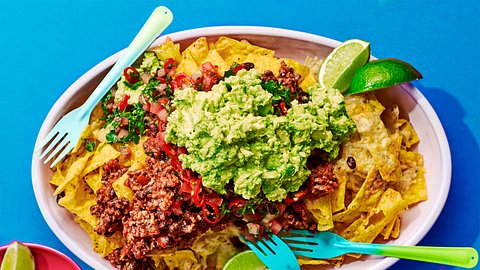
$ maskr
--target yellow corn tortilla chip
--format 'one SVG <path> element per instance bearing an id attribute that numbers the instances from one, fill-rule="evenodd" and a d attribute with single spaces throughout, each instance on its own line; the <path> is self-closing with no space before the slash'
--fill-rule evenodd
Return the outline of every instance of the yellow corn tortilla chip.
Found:
<path id="1" fill-rule="evenodd" d="M 401 225 L 401 219 L 402 218 L 398 217 L 397 218 L 395 221 L 395 223 L 390 236 L 395 239 L 399 237 Z"/>
<path id="2" fill-rule="evenodd" d="M 354 121 L 357 127 L 357 130 L 363 142 L 368 145 L 368 148 L 374 162 L 375 166 L 379 171 L 383 179 L 392 181 L 397 180 L 395 177 L 389 178 L 390 174 L 399 166 L 399 162 L 395 155 L 391 140 L 387 129 L 384 124 L 380 116 L 384 108 L 376 99 L 374 96 L 368 95 L 363 95 L 364 99 L 359 98 L 349 99 L 348 100 L 353 103 L 346 104 L 348 114 L 349 114 Z"/>
<path id="3" fill-rule="evenodd" d="M 79 178 L 87 163 L 93 153 L 89 152 L 86 152 L 84 156 L 79 158 L 74 161 L 70 167 L 67 172 L 64 180 L 56 189 L 53 195 L 57 195 L 62 192 L 69 183 Z"/>
<path id="4" fill-rule="evenodd" d="M 103 143 L 98 146 L 93 156 L 87 163 L 81 174 L 83 176 L 106 164 L 110 160 L 118 158 L 120 156 L 120 152 L 115 149 L 112 145 L 107 143 Z"/>
<path id="5" fill-rule="evenodd" d="M 382 195 L 377 205 L 368 212 L 368 214 L 358 219 L 347 228 L 342 234 L 342 236 L 351 241 L 370 243 L 376 238 L 386 225 L 393 220 L 402 212 L 406 209 L 408 205 L 402 198 L 400 193 L 394 190 L 389 188 Z"/>
<path id="6" fill-rule="evenodd" d="M 133 197 L 133 193 L 131 189 L 125 185 L 125 181 L 129 178 L 128 173 L 135 170 L 139 169 L 145 166 L 145 161 L 139 160 L 135 160 L 135 161 L 132 165 L 127 172 L 126 172 L 118 179 L 112 183 L 112 187 L 114 190 L 118 198 L 126 198 L 131 202 Z"/>
<path id="7" fill-rule="evenodd" d="M 65 175 L 63 173 L 61 169 L 61 165 L 57 165 L 55 170 L 50 181 L 50 183 L 56 186 L 58 186 L 62 183 L 63 183 L 65 179 Z"/>
<path id="8" fill-rule="evenodd" d="M 301 90 L 307 91 L 305 90 L 309 88 L 308 87 L 317 83 L 317 81 L 314 76 L 310 73 L 300 82 L 299 86 L 303 89 Z"/>
<path id="9" fill-rule="evenodd" d="M 103 169 L 101 166 L 97 172 L 95 172 L 95 171 L 84 176 L 84 180 L 93 191 L 96 194 L 98 190 L 104 186 L 102 182 Z"/>
<path id="10" fill-rule="evenodd" d="M 317 229 L 320 231 L 324 231 L 329 230 L 334 227 L 332 216 L 332 211 L 330 194 L 319 198 L 315 200 L 305 200 L 305 204 L 310 213 L 311 213 L 317 222 Z"/>
<path id="11" fill-rule="evenodd" d="M 424 173 L 423 162 L 423 156 L 416 152 L 401 150 L 400 153 L 400 161 L 402 165 L 402 176 L 400 180 L 396 182 L 395 189 L 399 191 L 406 202 L 410 205 L 418 202 L 423 201 L 428 199 L 428 195 Z"/>
<path id="12" fill-rule="evenodd" d="M 382 195 L 385 188 L 384 181 L 378 177 L 378 174 L 376 170 L 372 170 L 367 177 L 362 185 L 362 186 L 350 204 L 348 205 L 346 210 L 335 214 L 332 219 L 337 222 L 350 222 L 354 219 L 358 218 L 362 212 L 366 212 L 374 206 Z"/>
<path id="13" fill-rule="evenodd" d="M 178 250 L 173 253 L 166 253 L 154 254 L 149 256 L 156 261 L 153 257 L 157 257 L 163 259 L 164 263 L 167 265 L 168 269 L 206 269 L 205 265 L 202 265 L 196 257 L 192 250 L 187 249 L 183 250 Z"/>
<path id="14" fill-rule="evenodd" d="M 182 58 L 177 68 L 176 73 L 184 73 L 190 76 L 195 72 L 197 71 L 199 67 L 190 53 L 187 52 L 187 53 L 182 54 Z"/>
<path id="15" fill-rule="evenodd" d="M 111 236 L 107 237 L 100 235 L 95 232 L 93 227 L 87 222 L 81 219 L 77 218 L 74 220 L 87 232 L 91 239 L 93 248 L 96 253 L 103 257 L 107 256 L 111 253 L 116 249 L 121 247 L 122 243 L 123 237 L 121 232 L 116 232 Z"/>
<path id="16" fill-rule="evenodd" d="M 419 142 L 419 138 L 415 130 L 411 124 L 410 122 L 405 122 L 400 128 L 400 134 L 401 132 L 403 138 L 403 142 L 407 149 L 411 148 L 414 145 Z"/>
<path id="17" fill-rule="evenodd" d="M 347 180 L 346 177 L 346 171 L 342 170 L 335 166 L 334 171 L 334 172 L 338 182 L 338 188 L 330 195 L 331 197 L 332 212 L 335 213 L 345 209 L 345 196 Z"/>
<path id="18" fill-rule="evenodd" d="M 247 62 L 242 60 L 244 58 L 248 55 L 266 56 L 270 57 L 270 58 L 274 56 L 274 51 L 264 48 L 256 46 L 244 41 L 239 41 L 226 37 L 220 37 L 216 42 L 214 46 L 215 49 L 226 62 L 227 64 L 231 65 L 233 61 L 240 63 Z"/>
<path id="19" fill-rule="evenodd" d="M 230 65 L 226 63 L 222 57 L 220 55 L 215 49 L 209 51 L 207 56 L 204 60 L 204 62 L 209 62 L 213 64 L 218 66 L 218 68 L 217 70 L 222 77 L 225 71 L 230 69 Z"/>
<path id="20" fill-rule="evenodd" d="M 92 226 L 96 226 L 98 223 L 98 218 L 90 213 L 90 207 L 96 204 L 96 197 L 92 190 L 88 186 L 83 180 L 78 177 L 76 177 L 66 185 L 64 191 L 64 196 L 58 200 L 58 204 L 64 207 L 81 219 L 87 222 Z"/>
<path id="21" fill-rule="evenodd" d="M 167 39 L 163 44 L 159 46 L 152 49 L 160 60 L 164 61 L 169 58 L 173 58 L 178 64 L 181 61 L 182 57 L 180 51 L 180 46 L 178 43 L 174 44 L 171 39 Z"/>
<path id="22" fill-rule="evenodd" d="M 384 229 L 379 233 L 384 236 L 383 239 L 385 240 L 389 239 L 392 231 L 397 219 L 395 218 L 384 227 Z"/>
<path id="23" fill-rule="evenodd" d="M 91 129 L 90 125 L 87 125 L 82 132 L 77 143 L 73 149 L 72 148 L 71 154 L 77 153 L 77 152 L 83 145 L 84 139 L 90 137 L 92 133 L 92 129 Z"/>
<path id="24" fill-rule="evenodd" d="M 196 65 L 199 66 L 203 63 L 209 52 L 209 48 L 207 43 L 207 39 L 205 37 L 201 37 L 194 42 L 185 49 L 182 53 L 183 57 L 187 54 L 189 54 L 191 58 L 195 61 Z"/>

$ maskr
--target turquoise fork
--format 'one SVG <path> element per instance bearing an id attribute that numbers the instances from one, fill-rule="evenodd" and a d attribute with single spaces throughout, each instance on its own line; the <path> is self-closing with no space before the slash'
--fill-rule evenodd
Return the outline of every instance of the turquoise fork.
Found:
<path id="1" fill-rule="evenodd" d="M 40 159 L 46 158 L 44 162 L 45 164 L 52 160 L 52 158 L 57 157 L 51 164 L 52 168 L 65 156 L 72 150 L 78 141 L 82 132 L 88 123 L 91 113 L 96 105 L 120 77 L 124 69 L 132 64 L 148 47 L 169 25 L 173 19 L 173 14 L 168 8 L 161 6 L 155 9 L 144 25 L 129 46 L 97 87 L 83 105 L 72 111 L 61 118 L 40 144 L 36 147 L 35 152 L 36 152 L 48 145 L 41 155 Z"/>
<path id="2" fill-rule="evenodd" d="M 259 240 L 255 243 L 248 241 L 241 237 L 262 262 L 271 270 L 300 270 L 300 267 L 296 258 L 294 254 L 290 248 L 277 236 L 273 234 L 268 234 L 268 238 L 265 237 Z"/>
<path id="3" fill-rule="evenodd" d="M 304 230 L 293 230 L 288 232 L 289 236 L 281 237 L 293 250 L 296 255 L 319 259 L 324 259 L 336 257 L 348 253 L 367 254 L 391 257 L 428 262 L 467 268 L 471 268 L 475 267 L 478 261 L 478 254 L 476 250 L 472 248 L 460 247 L 440 247 L 418 246 L 398 246 L 378 244 L 373 244 L 353 242 L 349 241 L 334 233 L 328 232 L 318 232 L 314 233 Z"/>

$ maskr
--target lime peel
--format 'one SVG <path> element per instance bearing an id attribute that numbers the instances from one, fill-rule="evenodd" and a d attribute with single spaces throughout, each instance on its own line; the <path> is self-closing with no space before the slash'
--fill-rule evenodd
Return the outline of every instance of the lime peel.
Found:
<path id="1" fill-rule="evenodd" d="M 349 87 L 352 79 L 357 70 L 367 63 L 370 57 L 370 44 L 365 41 L 357 39 L 352 39 L 344 42 L 335 48 L 327 57 L 320 67 L 319 76 L 319 82 L 322 87 L 327 88 L 336 88 L 342 92 L 346 91 Z"/>
<path id="2" fill-rule="evenodd" d="M 357 71 L 353 77 L 350 87 L 344 94 L 346 95 L 370 91 L 380 89 L 406 82 L 422 79 L 423 77 L 421 73 L 410 64 L 398 59 L 392 58 L 386 58 L 384 59 L 375 60 L 366 64 Z"/>

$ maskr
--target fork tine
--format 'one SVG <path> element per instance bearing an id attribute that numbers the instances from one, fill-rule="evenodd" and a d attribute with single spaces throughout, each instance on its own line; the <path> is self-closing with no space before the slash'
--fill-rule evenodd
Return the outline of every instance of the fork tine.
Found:
<path id="1" fill-rule="evenodd" d="M 314 239 L 310 238 L 307 238 L 303 236 L 302 237 L 298 236 L 286 236 L 281 238 L 284 240 L 289 241 L 294 241 L 298 242 L 307 243 L 315 244 L 315 243 Z"/>
<path id="2" fill-rule="evenodd" d="M 287 243 L 287 245 L 291 248 L 302 249 L 302 251 L 312 251 L 313 253 L 312 245 L 307 244 L 291 243 Z"/>
<path id="3" fill-rule="evenodd" d="M 58 132 L 57 134 L 48 146 L 47 149 L 46 148 L 42 154 L 41 153 L 40 159 L 43 159 L 58 143 L 62 140 L 64 136 L 61 136 Z"/>
<path id="4" fill-rule="evenodd" d="M 303 235 L 309 237 L 313 237 L 316 235 L 307 230 L 290 230 L 289 233 L 292 234 L 298 234 Z"/>
<path id="5" fill-rule="evenodd" d="M 310 257 L 312 256 L 312 252 L 314 251 L 306 251 L 292 250 L 295 255 L 297 255 L 305 257 Z"/>
<path id="6" fill-rule="evenodd" d="M 74 147 L 75 145 L 69 141 L 69 143 L 65 148 L 57 157 L 52 163 L 50 167 L 53 168 L 58 162 L 62 160 L 62 158 L 68 154 Z"/>
<path id="7" fill-rule="evenodd" d="M 58 134 L 57 127 L 56 125 L 47 135 L 42 141 L 38 147 L 34 149 L 34 153 L 38 152 L 41 149 L 50 141 L 51 141 L 54 136 Z"/>
<path id="8" fill-rule="evenodd" d="M 262 241 L 257 241 L 257 245 L 262 249 L 264 253 L 268 255 L 268 253 L 273 254 L 275 254 L 275 252 L 274 252 L 269 248 L 267 244 L 266 244 Z"/>
<path id="9" fill-rule="evenodd" d="M 69 142 L 66 138 L 59 142 L 58 144 L 52 151 L 49 156 L 45 159 L 44 164 L 46 164 L 62 150 Z"/>
<path id="10" fill-rule="evenodd" d="M 260 258 L 264 258 L 266 255 L 251 242 L 245 239 L 243 235 L 240 235 L 240 237 L 254 253 Z"/>

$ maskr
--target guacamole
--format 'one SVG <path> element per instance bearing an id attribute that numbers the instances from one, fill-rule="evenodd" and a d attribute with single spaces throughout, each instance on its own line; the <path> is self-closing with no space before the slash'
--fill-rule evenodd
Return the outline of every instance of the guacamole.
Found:
<path id="1" fill-rule="evenodd" d="M 262 88 L 260 75 L 255 69 L 238 71 L 237 75 L 228 77 L 221 81 L 208 92 L 197 91 L 191 87 L 176 91 L 173 103 L 175 109 L 169 117 L 166 132 L 166 141 L 186 148 L 188 153 L 179 156 L 183 166 L 201 174 L 203 186 L 210 188 L 222 194 L 226 193 L 226 185 L 233 180 L 234 192 L 248 199 L 263 195 L 271 201 L 284 199 L 288 192 L 296 192 L 311 172 L 306 168 L 307 158 L 315 147 L 328 152 L 331 158 L 338 156 L 339 146 L 355 129 L 355 124 L 346 113 L 342 94 L 336 89 L 323 89 L 317 84 L 306 89 L 310 96 L 310 102 L 301 104 L 294 100 L 286 116 L 273 115 L 272 94 Z"/>

